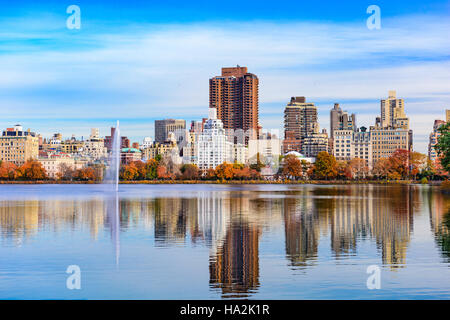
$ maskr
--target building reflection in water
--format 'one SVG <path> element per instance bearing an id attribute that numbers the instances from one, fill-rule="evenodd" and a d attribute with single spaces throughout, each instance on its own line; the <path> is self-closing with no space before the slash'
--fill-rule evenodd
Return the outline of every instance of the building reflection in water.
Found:
<path id="1" fill-rule="evenodd" d="M 211 252 L 209 267 L 210 273 L 210 284 L 211 288 L 221 290 L 223 296 L 230 298 L 238 298 L 247 297 L 259 287 L 259 239 L 260 233 L 259 226 L 254 223 L 252 215 L 256 213 L 250 209 L 250 199 L 247 197 L 234 197 L 230 196 L 225 200 L 222 198 L 203 198 L 201 208 L 206 208 L 205 214 L 199 209 L 199 213 L 202 217 L 213 209 L 217 210 L 219 215 L 214 214 L 215 218 L 213 223 L 207 223 L 206 227 L 211 226 L 210 231 L 216 231 L 216 235 L 214 235 L 215 242 L 211 242 L 214 246 Z"/>
<path id="2" fill-rule="evenodd" d="M 190 197 L 132 197 L 122 197 L 103 195 L 83 197 L 8 199 L 0 199 L 0 234 L 2 243 L 10 242 L 17 246 L 42 231 L 57 233 L 87 230 L 95 241 L 103 230 L 109 232 L 118 265 L 120 254 L 120 233 L 139 228 L 153 232 L 156 247 L 185 246 L 190 243 L 194 246 L 200 245 L 209 248 L 209 284 L 211 289 L 219 292 L 225 297 L 248 297 L 258 290 L 260 283 L 259 247 L 262 233 L 284 233 L 286 259 L 291 267 L 306 269 L 314 267 L 319 261 L 319 244 L 323 241 L 330 241 L 330 250 L 335 260 L 345 259 L 357 254 L 359 241 L 369 241 L 376 244 L 382 263 L 393 270 L 405 266 L 407 250 L 413 230 L 413 216 L 424 209 L 429 211 L 431 228 L 443 257 L 449 261 L 450 233 L 450 197 L 443 195 L 438 189 L 414 186 L 351 185 L 346 186 L 284 186 L 280 189 L 273 188 L 250 190 L 221 191 L 213 188 L 209 191 L 199 191 Z"/>

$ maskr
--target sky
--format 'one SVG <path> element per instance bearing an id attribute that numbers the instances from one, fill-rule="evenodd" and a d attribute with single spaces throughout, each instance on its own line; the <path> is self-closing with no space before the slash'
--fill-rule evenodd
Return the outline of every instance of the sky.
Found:
<path id="1" fill-rule="evenodd" d="M 414 150 L 426 153 L 428 137 L 435 119 L 444 119 L 445 110 L 450 107 L 450 1 L 278 1 L 230 0 L 226 2 L 210 1 L 71 1 L 0 1 L 0 129 L 19 123 L 47 137 L 59 131 L 65 137 L 88 137 L 91 127 L 99 127 L 101 135 L 108 135 L 110 127 L 120 120 L 122 134 L 139 143 L 146 136 L 154 136 L 154 119 L 179 118 L 189 121 L 200 119 L 208 114 L 208 79 L 219 74 L 222 66 L 245 66 L 260 79 L 260 123 L 266 129 L 278 129 L 282 133 L 284 108 L 291 96 L 303 96 L 318 106 L 320 127 L 329 130 L 329 111 L 336 101 L 349 113 L 356 113 L 358 126 L 371 126 L 380 112 L 380 99 L 386 98 L 389 90 L 396 90 L 398 97 L 405 99 L 405 109 L 414 133 Z M 65 10 L 71 5 L 78 5 L 81 13 L 81 29 L 69 29 L 65 23 L 70 16 Z M 372 15 L 366 11 L 371 4 L 380 7 L 381 29 L 368 29 L 366 21 Z"/>

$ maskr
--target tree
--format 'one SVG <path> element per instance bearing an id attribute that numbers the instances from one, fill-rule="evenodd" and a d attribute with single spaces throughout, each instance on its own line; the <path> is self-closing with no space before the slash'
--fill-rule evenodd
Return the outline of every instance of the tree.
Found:
<path id="1" fill-rule="evenodd" d="M 87 168 L 82 168 L 75 171 L 74 176 L 74 177 L 76 180 L 85 181 L 92 181 L 96 180 L 96 177 L 94 169 L 91 167 L 85 167 Z"/>
<path id="2" fill-rule="evenodd" d="M 440 133 L 440 135 L 438 139 L 438 143 L 436 144 L 435 148 L 438 153 L 440 157 L 440 163 L 446 172 L 450 172 L 450 123 L 446 123 L 445 125 L 441 125 L 438 130 Z"/>
<path id="3" fill-rule="evenodd" d="M 158 161 L 155 159 L 151 159 L 147 161 L 145 165 L 145 179 L 152 180 L 154 180 L 158 178 L 157 173 Z"/>
<path id="4" fill-rule="evenodd" d="M 283 176 L 292 178 L 295 180 L 302 177 L 303 175 L 302 164 L 298 158 L 294 155 L 289 155 L 284 158 L 283 170 L 282 173 Z"/>
<path id="5" fill-rule="evenodd" d="M 198 179 L 199 176 L 199 172 L 198 167 L 194 164 L 185 164 L 181 167 L 182 179 L 185 180 L 194 180 Z"/>
<path id="6" fill-rule="evenodd" d="M 374 175 L 379 178 L 384 178 L 384 179 L 388 178 L 389 173 L 390 169 L 390 163 L 388 158 L 380 158 L 375 164 L 372 172 L 373 172 Z"/>
<path id="7" fill-rule="evenodd" d="M 121 178 L 124 180 L 131 181 L 137 179 L 139 176 L 138 168 L 134 162 L 132 162 L 127 165 L 123 166 L 121 171 L 120 174 Z"/>
<path id="8" fill-rule="evenodd" d="M 59 165 L 59 169 L 56 175 L 59 180 L 71 181 L 73 179 L 75 171 L 72 166 L 69 165 L 65 163 L 62 163 Z"/>
<path id="9" fill-rule="evenodd" d="M 147 170 L 146 163 L 142 161 L 135 161 L 131 163 L 133 163 L 137 170 L 137 172 L 134 178 L 134 180 L 142 180 L 146 179 L 147 174 Z"/>
<path id="10" fill-rule="evenodd" d="M 347 161 L 337 161 L 337 167 L 336 165 L 337 173 L 337 177 L 341 179 L 353 179 L 353 173 L 349 164 Z"/>
<path id="11" fill-rule="evenodd" d="M 398 180 L 403 178 L 407 178 L 409 171 L 409 163 L 410 153 L 408 150 L 398 149 L 388 158 L 389 164 L 389 170 L 388 177 L 389 179 Z"/>
<path id="12" fill-rule="evenodd" d="M 354 158 L 348 163 L 352 178 L 364 178 L 368 175 L 369 171 L 366 160 L 359 158 Z"/>
<path id="13" fill-rule="evenodd" d="M 321 151 L 317 156 L 316 161 L 314 165 L 313 173 L 316 179 L 334 179 L 337 175 L 337 162 L 334 156 L 325 151 Z"/>
<path id="14" fill-rule="evenodd" d="M 5 180 L 15 180 L 18 176 L 19 174 L 17 170 L 17 166 L 13 163 L 8 162 L 4 161 L 1 161 L 0 166 L 0 179 Z"/>
<path id="15" fill-rule="evenodd" d="M 415 180 L 420 171 L 426 168 L 427 166 L 427 159 L 428 159 L 426 155 L 418 152 L 411 152 L 410 154 L 410 158 L 411 174 L 414 178 Z"/>
<path id="16" fill-rule="evenodd" d="M 21 178 L 25 180 L 42 180 L 46 179 L 46 172 L 44 168 L 40 162 L 36 160 L 27 160 L 23 165 L 19 167 L 18 171 Z"/>
<path id="17" fill-rule="evenodd" d="M 225 162 L 217 166 L 215 170 L 217 178 L 224 180 L 229 180 L 233 179 L 233 165 L 229 163 Z"/>

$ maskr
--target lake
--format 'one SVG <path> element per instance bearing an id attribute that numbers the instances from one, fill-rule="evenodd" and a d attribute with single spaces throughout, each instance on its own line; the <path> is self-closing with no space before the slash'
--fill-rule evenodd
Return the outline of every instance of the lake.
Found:
<path id="1" fill-rule="evenodd" d="M 0 185 L 0 299 L 226 299 L 233 298 L 256 299 L 450 299 L 450 196 L 442 194 L 437 187 L 417 185 L 183 185 L 120 185 L 118 194 L 107 192 L 102 185 Z M 69 266 L 79 266 L 80 289 L 68 289 L 67 280 L 72 274 L 66 272 Z M 367 280 L 372 274 L 367 272 L 370 265 L 378 271 L 379 289 L 368 289 Z"/>

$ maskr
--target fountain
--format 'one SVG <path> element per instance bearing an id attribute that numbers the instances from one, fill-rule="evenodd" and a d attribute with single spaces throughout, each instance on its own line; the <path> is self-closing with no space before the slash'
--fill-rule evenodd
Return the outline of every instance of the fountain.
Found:
<path id="1" fill-rule="evenodd" d="M 120 133 L 119 122 L 118 120 L 114 132 L 114 136 L 112 137 L 111 152 L 109 161 L 109 165 L 106 170 L 105 177 L 102 182 L 108 186 L 106 197 L 107 205 L 107 212 L 111 227 L 111 235 L 115 250 L 116 264 L 118 267 L 120 251 L 120 244 L 119 231 L 120 227 L 118 187 L 119 183 L 119 174 L 121 158 L 121 138 Z"/>
<path id="2" fill-rule="evenodd" d="M 103 183 L 111 185 L 111 189 L 118 192 L 119 175 L 120 165 L 121 143 L 121 138 L 120 133 L 119 122 L 117 119 L 117 124 L 114 132 L 114 136 L 112 137 L 111 152 L 110 157 L 109 166 L 106 171 L 105 176 Z"/>

